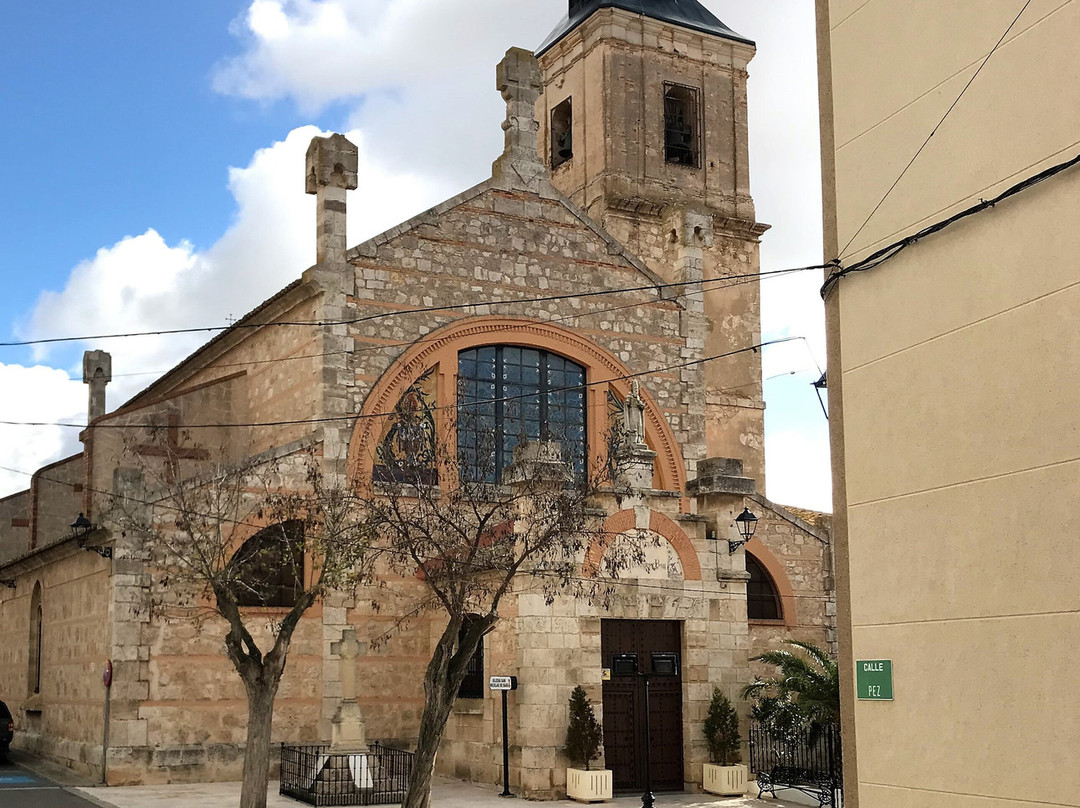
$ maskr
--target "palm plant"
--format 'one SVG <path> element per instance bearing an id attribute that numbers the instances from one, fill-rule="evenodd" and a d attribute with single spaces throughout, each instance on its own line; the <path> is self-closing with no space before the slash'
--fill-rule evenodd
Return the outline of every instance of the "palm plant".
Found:
<path id="1" fill-rule="evenodd" d="M 754 657 L 751 661 L 761 661 L 776 667 L 778 675 L 767 679 L 757 678 L 743 688 L 743 697 L 772 705 L 790 702 L 802 718 L 813 728 L 827 725 L 840 726 L 840 693 L 838 665 L 827 653 L 813 644 L 791 640 L 784 643 L 805 653 L 801 654 L 785 649 L 777 649 Z"/>

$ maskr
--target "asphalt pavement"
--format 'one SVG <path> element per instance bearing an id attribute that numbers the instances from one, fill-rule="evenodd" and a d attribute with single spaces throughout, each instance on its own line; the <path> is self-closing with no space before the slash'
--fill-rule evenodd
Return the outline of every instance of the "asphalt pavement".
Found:
<path id="1" fill-rule="evenodd" d="M 98 808 L 98 804 L 89 801 L 72 793 L 63 786 L 14 762 L 0 764 L 0 808 Z"/>

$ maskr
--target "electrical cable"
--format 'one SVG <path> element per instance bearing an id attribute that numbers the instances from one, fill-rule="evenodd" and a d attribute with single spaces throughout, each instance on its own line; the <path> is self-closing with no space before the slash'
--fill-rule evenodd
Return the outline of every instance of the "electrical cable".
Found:
<path id="1" fill-rule="evenodd" d="M 804 337 L 786 337 L 762 342 L 754 345 L 707 357 L 659 367 L 648 370 L 613 376 L 579 385 L 571 385 L 547 390 L 547 394 L 577 391 L 608 384 L 613 381 L 634 379 L 702 365 L 709 362 L 776 345 L 799 340 Z M 222 429 L 260 427 L 278 427 L 320 423 L 349 422 L 398 416 L 397 412 L 357 413 L 346 415 L 307 419 L 295 419 L 278 421 L 229 423 L 202 423 L 184 424 L 182 429 Z M 482 406 L 533 397 L 536 393 L 524 393 L 515 395 L 436 406 L 433 410 L 459 411 L 465 407 Z M 80 429 L 86 429 L 90 425 L 58 422 L 40 422 L 0 420 L 0 425 L 41 427 L 50 426 Z M 129 423 L 98 423 L 93 424 L 94 429 L 130 429 L 134 426 Z"/>
<path id="2" fill-rule="evenodd" d="M 844 276 L 857 272 L 863 272 L 877 267 L 896 256 L 905 249 L 930 236 L 939 233 L 959 221 L 993 207 L 1026 190 L 1079 164 L 1080 154 L 1075 157 L 1050 167 L 1016 184 L 990 200 L 982 200 L 962 211 L 880 249 L 858 262 L 848 267 L 844 267 L 837 261 L 831 265 L 838 268 L 828 276 L 821 289 L 821 297 L 826 297 L 828 290 Z"/>
<path id="3" fill-rule="evenodd" d="M 914 164 L 926 147 L 942 126 L 995 53 L 1000 47 L 1030 5 L 1033 0 L 1026 0 L 1022 8 L 972 76 L 938 123 L 894 182 L 863 223 L 841 251 L 841 260 L 851 245 L 863 231 Z"/>
<path id="4" fill-rule="evenodd" d="M 521 569 L 521 573 L 537 577 L 555 577 L 564 580 L 608 586 L 629 586 L 641 589 L 677 592 L 685 596 L 702 595 L 706 593 L 675 586 L 665 585 L 646 579 L 648 583 L 640 583 L 641 579 L 623 580 L 616 578 L 601 578 L 594 576 L 566 576 L 554 571 Z M 98 489 L 91 488 L 86 490 L 116 500 L 122 500 L 130 504 L 152 507 L 159 507 L 167 511 L 181 513 L 184 509 L 166 504 L 160 500 L 150 500 Z M 235 528 L 244 527 L 261 530 L 267 525 L 215 515 L 193 514 L 196 516 L 218 520 Z M 405 557 L 408 561 L 413 556 L 406 550 L 386 547 L 373 551 L 378 554 Z M 490 565 L 460 561 L 456 561 L 457 566 L 472 567 L 479 572 L 489 572 L 493 571 Z M 1 465 L 0 470 L 33 478 L 33 473 Z M 64 485 L 70 485 L 69 481 L 41 476 L 38 480 Z M 827 595 L 800 595 L 799 598 L 829 600 Z"/>
<path id="5" fill-rule="evenodd" d="M 323 327 L 341 325 L 355 325 L 403 315 L 457 311 L 486 307 L 543 303 L 596 297 L 636 291 L 659 291 L 680 287 L 718 283 L 742 279 L 763 279 L 801 272 L 827 269 L 826 265 L 811 265 L 770 271 L 727 276 L 707 281 L 701 280 L 653 284 L 529 298 L 500 300 L 422 307 L 387 312 L 350 319 L 309 321 L 278 321 L 262 323 L 236 323 L 228 325 L 155 330 L 151 331 L 45 338 L 29 340 L 0 342 L 0 348 L 21 347 L 72 342 L 88 342 L 110 339 L 220 332 L 243 329 L 256 329 L 272 327 Z"/>
<path id="6" fill-rule="evenodd" d="M 367 345 L 351 349 L 232 363 L 213 364 L 212 369 L 224 369 L 250 367 L 266 364 L 277 364 L 283 362 L 383 351 L 388 349 L 421 345 L 440 341 L 442 336 L 430 336 L 413 340 L 391 341 L 376 345 Z M 704 285 L 709 284 L 711 288 L 681 293 L 675 297 L 681 299 L 693 299 L 718 289 L 726 289 L 752 282 L 760 275 L 740 275 L 714 279 L 710 281 L 687 282 Z M 581 319 L 639 307 L 653 305 L 656 301 L 634 302 L 542 319 L 544 323 L 558 323 Z M 165 370 L 147 371 L 113 374 L 113 379 L 153 375 L 162 376 L 176 369 L 175 367 Z M 787 273 L 809 269 L 820 270 L 823 266 L 815 266 L 810 268 L 800 268 L 796 270 L 778 270 L 777 273 Z M 717 288 L 710 285 L 722 282 L 726 284 Z M 353 339 L 364 339 L 362 336 Z"/>

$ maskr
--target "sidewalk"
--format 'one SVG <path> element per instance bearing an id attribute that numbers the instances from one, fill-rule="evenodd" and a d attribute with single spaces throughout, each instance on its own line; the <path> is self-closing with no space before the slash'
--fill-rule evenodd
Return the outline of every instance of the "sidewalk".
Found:
<path id="1" fill-rule="evenodd" d="M 71 792 L 84 797 L 105 808 L 236 808 L 239 802 L 240 783 L 121 787 L 71 788 Z M 486 787 L 444 778 L 435 778 L 431 800 L 432 808 L 511 808 L 513 801 L 500 798 L 495 787 Z M 796 803 L 769 799 L 757 800 L 750 797 L 722 798 L 706 794 L 657 794 L 656 808 L 799 808 Z M 268 795 L 267 808 L 301 808 L 304 804 L 277 793 L 278 783 L 272 780 Z M 605 805 L 613 808 L 638 808 L 641 803 L 640 796 L 617 797 Z M 554 801 L 531 804 L 554 808 L 581 808 L 581 804 L 569 801 Z"/>

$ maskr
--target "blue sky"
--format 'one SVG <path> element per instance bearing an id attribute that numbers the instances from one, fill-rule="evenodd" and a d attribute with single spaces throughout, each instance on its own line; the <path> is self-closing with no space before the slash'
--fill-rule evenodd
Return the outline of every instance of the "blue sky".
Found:
<path id="1" fill-rule="evenodd" d="M 509 45 L 537 45 L 565 12 L 565 0 L 188 0 L 183 2 L 53 0 L 49 3 L 8 3 L 0 36 L 0 103 L 7 125 L 0 130 L 0 263 L 7 285 L 0 303 L 0 327 L 8 339 L 217 324 L 247 311 L 299 274 L 314 259 L 310 201 L 302 189 L 303 149 L 317 131 L 344 131 L 361 146 L 361 187 L 350 198 L 350 240 L 353 244 L 485 178 L 501 144 L 502 103 L 493 87 L 494 65 Z M 752 180 L 759 218 L 774 226 L 762 243 L 763 270 L 816 262 L 821 259 L 812 0 L 703 0 L 725 23 L 759 43 L 751 71 Z M 806 335 L 815 358 L 799 343 L 766 352 L 766 377 L 800 371 L 767 381 L 769 496 L 790 504 L 829 508 L 826 424 L 811 388 L 814 363 L 825 362 L 817 276 L 764 283 L 764 337 Z M 113 408 L 194 347 L 195 340 L 145 339 L 69 345 L 53 349 L 0 349 L 0 420 L 78 420 L 85 415 L 85 393 L 77 367 L 83 349 L 103 347 L 115 354 L 109 405 Z M 78 448 L 74 430 L 0 426 L 0 495 L 26 485 L 26 479 L 2 468 L 29 470 Z"/>

